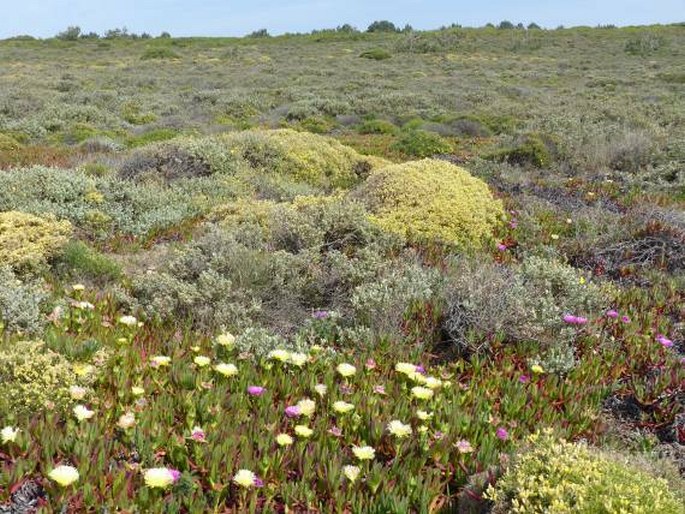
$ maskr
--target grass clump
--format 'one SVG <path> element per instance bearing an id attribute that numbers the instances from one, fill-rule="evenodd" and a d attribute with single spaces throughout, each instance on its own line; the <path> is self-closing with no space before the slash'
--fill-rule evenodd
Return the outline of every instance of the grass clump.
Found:
<path id="1" fill-rule="evenodd" d="M 482 246 L 490 237 L 503 214 L 502 203 L 493 197 L 486 183 L 472 176 L 465 170 L 444 161 L 425 159 L 412 162 L 384 167 L 373 173 L 356 193 L 367 205 L 372 214 L 371 219 L 385 230 L 402 236 L 415 243 L 435 242 L 462 248 Z"/>
<path id="2" fill-rule="evenodd" d="M 39 217 L 34 215 L 16 211 L 0 212 L 0 262 L 17 269 L 21 269 L 40 266 L 57 253 L 67 242 L 72 232 L 71 224 L 67 221 L 57 221 L 53 219 Z"/>
<path id="3" fill-rule="evenodd" d="M 375 48 L 363 52 L 359 55 L 362 58 L 377 60 L 377 61 L 390 59 L 392 56 L 392 54 L 386 50 L 381 48 Z"/>
<path id="4" fill-rule="evenodd" d="M 122 277 L 122 268 L 117 262 L 109 258 L 105 255 L 95 250 L 82 241 L 72 241 L 64 247 L 60 258 L 59 265 L 65 269 L 65 273 L 75 278 L 84 278 L 92 281 L 101 283 L 111 281 L 116 281 Z"/>
<path id="5" fill-rule="evenodd" d="M 430 157 L 435 155 L 451 153 L 454 147 L 446 140 L 438 134 L 418 129 L 410 129 L 405 131 L 393 145 L 393 149 L 400 152 L 406 156 L 423 158 Z"/>
<path id="6" fill-rule="evenodd" d="M 157 48 L 148 48 L 141 56 L 141 60 L 173 59 L 180 59 L 180 55 L 175 52 L 169 48 L 159 47 Z"/>
<path id="7" fill-rule="evenodd" d="M 546 435 L 534 435 L 529 437 L 530 449 L 516 456 L 507 472 L 487 493 L 489 498 L 495 501 L 494 513 L 512 512 L 530 514 L 542 512 L 572 512 L 582 514 L 609 514 L 619 512 L 630 514 L 646 514 L 654 512 L 665 514 L 682 514 L 685 510 L 682 501 L 669 487 L 666 481 L 615 457 L 582 444 L 575 444 Z"/>

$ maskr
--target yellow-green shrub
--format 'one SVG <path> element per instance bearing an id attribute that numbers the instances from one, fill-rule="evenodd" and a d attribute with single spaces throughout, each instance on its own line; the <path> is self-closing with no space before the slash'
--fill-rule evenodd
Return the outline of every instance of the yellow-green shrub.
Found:
<path id="1" fill-rule="evenodd" d="M 71 224 L 67 221 L 58 221 L 48 218 L 43 218 L 29 214 L 16 211 L 0 212 L 0 262 L 15 268 L 23 268 L 29 266 L 40 265 L 62 248 L 68 242 L 72 229 Z"/>
<path id="2" fill-rule="evenodd" d="M 46 348 L 44 343 L 39 341 L 21 341 L 17 342 L 6 342 L 0 346 L 0 419 L 12 414 L 17 415 L 27 414 L 50 406 L 59 410 L 70 402 L 69 388 L 77 383 L 77 377 L 71 365 L 64 356 Z"/>
<path id="3" fill-rule="evenodd" d="M 441 160 L 426 159 L 384 167 L 373 172 L 357 193 L 367 205 L 375 222 L 387 231 L 401 235 L 414 242 L 424 242 L 431 241 L 458 247 L 479 246 L 490 237 L 493 229 L 503 215 L 503 207 L 499 200 L 494 199 L 486 183 L 472 176 L 464 169 Z"/>
<path id="4" fill-rule="evenodd" d="M 251 167 L 266 171 L 290 176 L 296 180 L 323 187 L 348 187 L 367 175 L 375 167 L 387 163 L 381 159 L 366 157 L 333 139 L 305 132 L 300 132 L 289 129 L 267 130 L 252 130 L 228 134 L 222 137 L 231 152 L 243 158 Z"/>
<path id="5" fill-rule="evenodd" d="M 549 434 L 530 436 L 531 449 L 516 456 L 512 464 L 495 486 L 488 489 L 487 497 L 496 502 L 494 512 L 510 512 L 524 514 L 550 513 L 605 514 L 621 513 L 630 514 L 683 514 L 685 510 L 682 500 L 670 489 L 666 481 L 615 457 L 582 444 L 573 444 L 555 438 Z"/>

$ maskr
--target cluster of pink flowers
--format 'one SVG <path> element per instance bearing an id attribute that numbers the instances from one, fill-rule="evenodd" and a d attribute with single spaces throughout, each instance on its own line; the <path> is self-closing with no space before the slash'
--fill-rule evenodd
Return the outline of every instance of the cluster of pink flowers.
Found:
<path id="1" fill-rule="evenodd" d="M 587 323 L 588 319 L 584 317 L 577 316 L 569 314 L 567 314 L 563 316 L 564 323 L 565 322 L 574 325 L 583 325 Z"/>

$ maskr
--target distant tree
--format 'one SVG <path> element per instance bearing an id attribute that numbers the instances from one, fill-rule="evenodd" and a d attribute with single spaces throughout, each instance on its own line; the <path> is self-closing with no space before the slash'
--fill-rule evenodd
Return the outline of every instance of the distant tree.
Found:
<path id="1" fill-rule="evenodd" d="M 399 32 L 398 28 L 391 22 L 387 20 L 381 20 L 379 21 L 375 21 L 368 26 L 367 32 L 371 33 L 376 32 Z"/>
<path id="2" fill-rule="evenodd" d="M 246 36 L 246 37 L 253 38 L 267 38 L 272 36 L 269 33 L 266 28 L 261 28 L 263 29 L 256 30 Z"/>
<path id="3" fill-rule="evenodd" d="M 127 38 L 132 36 L 128 31 L 126 27 L 118 28 L 111 29 L 106 31 L 104 37 L 106 39 L 116 39 Z"/>
<path id="4" fill-rule="evenodd" d="M 525 28 L 523 24 L 524 23 L 519 22 L 516 26 L 517 29 L 521 30 Z"/>
<path id="5" fill-rule="evenodd" d="M 358 33 L 359 31 L 357 28 L 349 24 L 344 24 L 338 27 L 337 26 L 336 31 L 340 33 Z"/>
<path id="6" fill-rule="evenodd" d="M 528 30 L 540 30 L 541 28 L 537 23 L 533 22 L 531 22 L 527 27 Z"/>
<path id="7" fill-rule="evenodd" d="M 401 31 L 403 33 L 410 33 L 414 31 L 413 27 L 409 24 L 406 24 Z"/>
<path id="8" fill-rule="evenodd" d="M 514 24 L 512 22 L 505 20 L 503 21 L 501 21 L 498 26 L 499 29 L 512 29 L 514 28 Z"/>
<path id="9" fill-rule="evenodd" d="M 159 38 L 163 39 L 167 39 L 171 38 L 171 36 L 169 32 L 163 31 L 159 36 Z"/>
<path id="10" fill-rule="evenodd" d="M 487 28 L 493 28 L 495 27 L 494 24 L 490 23 L 488 23 L 484 26 Z"/>
<path id="11" fill-rule="evenodd" d="M 556 30 L 564 30 L 565 28 L 563 24 L 558 26 L 557 25 Z"/>
<path id="12" fill-rule="evenodd" d="M 87 33 L 83 33 L 80 35 L 80 39 L 87 39 L 92 40 L 99 39 L 100 37 L 99 33 L 93 32 L 92 31 Z"/>
<path id="13" fill-rule="evenodd" d="M 140 36 L 141 39 L 151 39 L 152 37 L 149 33 L 143 32 Z"/>
<path id="14" fill-rule="evenodd" d="M 69 26 L 67 29 L 59 33 L 55 37 L 58 39 L 66 41 L 74 41 L 78 40 L 78 39 L 81 34 L 81 28 L 78 26 Z"/>

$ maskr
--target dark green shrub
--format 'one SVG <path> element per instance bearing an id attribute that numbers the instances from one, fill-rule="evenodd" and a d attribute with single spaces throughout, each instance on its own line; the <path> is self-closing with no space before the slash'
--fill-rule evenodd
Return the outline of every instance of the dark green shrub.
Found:
<path id="1" fill-rule="evenodd" d="M 180 55 L 179 55 L 172 50 L 168 48 L 162 47 L 155 47 L 153 48 L 148 48 L 141 56 L 141 60 L 162 59 L 180 59 Z"/>
<path id="2" fill-rule="evenodd" d="M 365 120 L 364 122 L 357 126 L 357 131 L 361 134 L 393 134 L 398 131 L 397 127 L 389 121 L 377 119 L 372 119 L 370 120 Z"/>
<path id="3" fill-rule="evenodd" d="M 361 52 L 360 57 L 368 59 L 377 60 L 386 60 L 391 58 L 393 56 L 387 50 L 380 48 L 376 48 Z"/>
<path id="4" fill-rule="evenodd" d="M 64 248 L 57 264 L 58 269 L 62 268 L 63 273 L 73 278 L 78 279 L 83 278 L 95 282 L 105 282 L 118 280 L 122 275 L 122 270 L 120 264 L 103 254 L 98 252 L 81 241 L 72 241 Z"/>
<path id="5" fill-rule="evenodd" d="M 371 33 L 376 32 L 398 32 L 399 30 L 395 25 L 395 24 L 387 20 L 378 20 L 370 24 L 367 29 L 367 32 Z"/>
<path id="6" fill-rule="evenodd" d="M 401 137 L 392 145 L 394 149 L 406 155 L 421 158 L 430 157 L 435 155 L 451 153 L 453 149 L 452 145 L 442 137 L 437 134 L 420 130 L 409 130 L 402 133 Z"/>
<path id="7" fill-rule="evenodd" d="M 532 166 L 538 168 L 546 168 L 552 164 L 553 157 L 557 150 L 555 142 L 548 136 L 534 133 L 523 136 L 515 146 L 502 149 L 485 157 L 490 159 L 507 162 L 511 164 L 523 166 Z"/>

